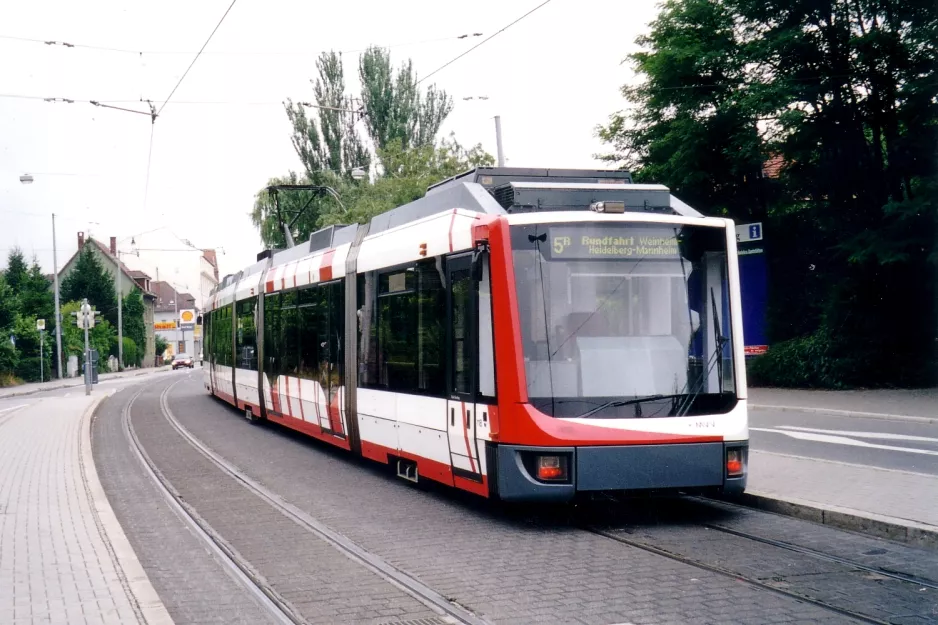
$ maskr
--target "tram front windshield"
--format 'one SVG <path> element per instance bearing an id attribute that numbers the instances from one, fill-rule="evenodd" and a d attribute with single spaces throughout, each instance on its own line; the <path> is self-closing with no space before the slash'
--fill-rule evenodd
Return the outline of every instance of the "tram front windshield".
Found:
<path id="1" fill-rule="evenodd" d="M 580 222 L 513 226 L 511 236 L 527 388 L 530 403 L 544 413 L 555 417 L 624 418 L 683 416 L 729 412 L 735 402 L 725 230 L 715 227 L 642 223 Z"/>

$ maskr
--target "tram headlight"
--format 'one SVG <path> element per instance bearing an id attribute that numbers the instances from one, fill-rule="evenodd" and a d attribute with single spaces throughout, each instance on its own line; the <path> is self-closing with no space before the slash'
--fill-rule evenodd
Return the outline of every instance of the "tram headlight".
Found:
<path id="1" fill-rule="evenodd" d="M 553 455 L 542 455 L 537 457 L 537 479 L 545 481 L 563 481 L 567 480 L 568 474 L 567 464 L 565 456 Z"/>
<path id="2" fill-rule="evenodd" d="M 726 453 L 726 471 L 728 477 L 739 477 L 743 475 L 745 469 L 743 459 L 743 450 L 738 448 L 736 449 L 729 449 Z"/>

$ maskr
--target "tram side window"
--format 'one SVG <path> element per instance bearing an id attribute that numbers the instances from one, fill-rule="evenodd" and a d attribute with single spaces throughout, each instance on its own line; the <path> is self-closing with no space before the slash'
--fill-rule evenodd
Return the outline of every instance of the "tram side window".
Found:
<path id="1" fill-rule="evenodd" d="M 378 329 L 377 335 L 378 385 L 391 391 L 408 392 L 416 390 L 417 386 L 416 365 L 417 361 L 416 320 L 417 303 L 414 268 L 410 267 L 393 272 L 379 275 L 378 288 Z"/>
<path id="2" fill-rule="evenodd" d="M 202 353 L 205 360 L 211 363 L 212 361 L 212 350 L 213 346 L 212 342 L 211 325 L 211 313 L 206 311 L 203 315 L 203 329 Z M 158 358 L 162 359 L 162 354 L 157 354 Z"/>
<path id="3" fill-rule="evenodd" d="M 298 340 L 299 346 L 299 358 L 298 375 L 302 378 L 319 380 L 320 360 L 320 352 L 325 350 L 321 348 L 321 344 L 325 339 L 327 333 L 328 315 L 328 298 L 326 289 L 315 286 L 298 291 L 298 310 L 299 320 L 298 329 L 301 335 Z"/>
<path id="4" fill-rule="evenodd" d="M 439 258 L 381 274 L 371 274 L 359 279 L 359 338 L 360 360 L 359 382 L 361 386 L 399 392 L 442 396 L 445 391 L 445 335 L 446 301 Z"/>
<path id="5" fill-rule="evenodd" d="M 213 341 L 216 364 L 223 366 L 230 366 L 230 353 L 228 349 L 230 345 L 230 337 L 231 331 L 229 311 L 231 305 L 218 308 L 213 314 Z"/>
<path id="6" fill-rule="evenodd" d="M 329 293 L 328 322 L 327 330 L 322 331 L 328 335 L 327 343 L 328 349 L 327 356 L 330 368 L 330 383 L 332 388 L 344 385 L 344 354 L 342 349 L 345 329 L 345 287 L 344 282 L 335 282 L 324 287 Z"/>
<path id="7" fill-rule="evenodd" d="M 301 347 L 299 343 L 300 339 L 298 308 L 297 307 L 298 297 L 297 290 L 281 294 L 280 337 L 279 343 L 281 358 L 280 374 L 290 376 L 297 376 L 299 355 Z"/>
<path id="8" fill-rule="evenodd" d="M 281 324 L 281 293 L 264 295 L 264 371 L 270 381 L 280 374 L 280 365 L 282 347 L 280 341 L 281 332 L 280 328 Z"/>
<path id="9" fill-rule="evenodd" d="M 237 324 L 236 328 L 238 368 L 257 371 L 256 335 L 255 308 L 257 298 L 253 297 L 236 303 L 237 311 Z"/>
<path id="10" fill-rule="evenodd" d="M 417 322 L 418 360 L 417 367 L 418 377 L 417 384 L 420 392 L 436 395 L 443 395 L 445 390 L 446 291 L 444 286 L 441 257 L 432 261 L 424 262 L 417 265 Z"/>

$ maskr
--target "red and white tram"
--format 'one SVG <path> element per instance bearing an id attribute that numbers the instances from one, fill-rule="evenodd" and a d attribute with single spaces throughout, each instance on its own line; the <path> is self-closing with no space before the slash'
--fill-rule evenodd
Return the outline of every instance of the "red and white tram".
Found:
<path id="1" fill-rule="evenodd" d="M 748 447 L 747 404 L 735 228 L 731 220 L 705 217 L 676 198 L 664 186 L 633 184 L 628 172 L 613 171 L 480 168 L 432 186 L 425 197 L 375 217 L 368 224 L 328 227 L 290 249 L 261 253 L 256 264 L 225 278 L 205 303 L 205 384 L 211 393 L 240 408 L 252 419 L 268 419 L 381 463 L 394 463 L 401 478 L 433 480 L 485 496 L 513 500 L 569 500 L 582 491 L 742 492 L 746 483 Z"/>

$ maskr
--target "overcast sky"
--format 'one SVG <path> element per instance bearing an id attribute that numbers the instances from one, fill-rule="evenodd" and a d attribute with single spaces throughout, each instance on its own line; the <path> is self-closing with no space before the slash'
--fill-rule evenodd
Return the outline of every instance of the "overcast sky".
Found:
<path id="1" fill-rule="evenodd" d="M 320 50 L 344 50 L 347 85 L 357 91 L 357 52 L 371 43 L 390 46 L 394 64 L 411 57 L 419 75 L 426 75 L 483 38 L 453 39 L 460 34 L 493 34 L 542 0 L 476 0 L 471 3 L 443 3 L 431 0 L 320 2 L 239 0 L 154 125 L 147 116 L 94 107 L 87 102 L 65 103 L 0 96 L 0 267 L 13 245 L 37 256 L 45 271 L 52 272 L 51 212 L 56 212 L 59 267 L 77 250 L 77 231 L 86 231 L 106 244 L 110 235 L 128 239 L 120 247 L 129 251 L 131 235 L 143 250 L 183 250 L 177 235 L 197 246 L 218 248 L 222 276 L 253 262 L 261 245 L 249 216 L 254 194 L 270 177 L 302 168 L 289 140 L 290 127 L 281 103 L 284 99 L 313 100 L 310 80 Z M 623 60 L 658 11 L 653 1 L 555 0 L 429 79 L 453 95 L 457 106 L 443 128 L 464 144 L 480 144 L 495 155 L 494 115 L 501 114 L 506 161 L 510 166 L 595 167 L 594 154 L 604 149 L 594 135 L 595 127 L 625 105 L 618 88 L 634 78 Z M 229 4 L 230 0 L 139 2 L 94 0 L 87 2 L 33 0 L 1 3 L 0 18 L 0 94 L 122 102 L 117 106 L 146 110 L 141 98 L 162 104 Z M 177 282 L 198 295 L 198 253 L 143 251 L 126 264 Z M 139 51 L 143 54 L 48 45 L 15 40 L 10 36 Z M 33 172 L 35 183 L 22 186 L 18 175 Z M 148 192 L 146 180 L 151 130 L 153 137 Z M 462 100 L 469 96 L 488 96 L 489 100 Z"/>

